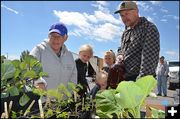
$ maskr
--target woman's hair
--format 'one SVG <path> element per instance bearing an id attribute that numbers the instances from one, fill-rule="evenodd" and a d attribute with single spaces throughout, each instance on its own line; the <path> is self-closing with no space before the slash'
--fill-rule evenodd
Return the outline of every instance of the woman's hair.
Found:
<path id="1" fill-rule="evenodd" d="M 85 44 L 81 46 L 79 52 L 79 53 L 84 51 L 92 53 L 91 54 L 92 57 L 93 55 L 93 51 L 92 47 L 88 44 Z"/>
<path id="2" fill-rule="evenodd" d="M 113 59 L 113 63 L 115 63 L 116 57 L 115 58 L 115 53 L 111 50 L 107 51 L 106 51 L 104 55 L 104 57 L 108 55 L 110 55 Z"/>

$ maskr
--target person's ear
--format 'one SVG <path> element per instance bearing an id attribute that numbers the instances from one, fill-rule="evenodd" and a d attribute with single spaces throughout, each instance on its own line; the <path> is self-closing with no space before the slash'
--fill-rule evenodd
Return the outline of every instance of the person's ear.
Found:
<path id="1" fill-rule="evenodd" d="M 138 11 L 136 11 L 138 16 L 139 16 L 139 9 L 136 10 Z"/>
<path id="2" fill-rule="evenodd" d="M 50 34 L 48 34 L 48 39 L 50 39 Z"/>
<path id="3" fill-rule="evenodd" d="M 64 35 L 64 40 L 65 42 L 68 38 L 68 35 Z"/>

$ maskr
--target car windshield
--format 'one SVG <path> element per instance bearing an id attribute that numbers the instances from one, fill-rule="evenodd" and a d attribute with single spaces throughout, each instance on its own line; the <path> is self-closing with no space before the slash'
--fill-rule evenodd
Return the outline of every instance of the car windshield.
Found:
<path id="1" fill-rule="evenodd" d="M 169 67 L 180 66 L 180 63 L 177 61 L 173 62 L 169 62 Z"/>

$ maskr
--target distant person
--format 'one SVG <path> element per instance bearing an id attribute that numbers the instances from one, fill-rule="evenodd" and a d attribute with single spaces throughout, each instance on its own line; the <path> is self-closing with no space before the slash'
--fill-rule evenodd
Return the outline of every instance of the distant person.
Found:
<path id="1" fill-rule="evenodd" d="M 115 55 L 113 51 L 106 51 L 104 55 L 104 59 L 103 57 L 104 62 L 104 66 L 103 66 L 102 70 L 106 71 L 108 73 L 110 68 L 112 67 L 115 62 L 116 58 L 115 59 Z"/>
<path id="2" fill-rule="evenodd" d="M 68 38 L 68 31 L 66 27 L 63 23 L 55 23 L 50 27 L 48 35 L 48 40 L 42 42 L 33 48 L 30 54 L 34 56 L 42 63 L 43 71 L 48 73 L 48 77 L 44 77 L 43 79 L 45 79 L 45 83 L 43 80 L 36 83 L 37 87 L 49 89 L 52 89 L 57 88 L 58 85 L 62 83 L 62 85 L 63 83 L 66 87 L 68 82 L 73 82 L 75 85 L 77 82 L 77 71 L 75 61 L 74 61 L 72 53 L 67 49 L 64 43 Z M 47 86 L 45 85 L 47 82 Z"/>
<path id="3" fill-rule="evenodd" d="M 120 7 L 115 13 L 116 14 L 117 12 L 120 16 L 122 20 L 125 25 L 125 29 L 122 35 L 121 41 L 121 45 L 119 50 L 117 58 L 119 63 L 122 62 L 124 63 L 126 71 L 125 74 L 125 79 L 128 81 L 135 81 L 139 78 L 148 75 L 155 75 L 155 70 L 157 66 L 159 57 L 160 46 L 159 33 L 157 27 L 153 23 L 149 21 L 144 17 L 140 17 L 139 14 L 139 10 L 135 2 L 129 1 L 125 1 L 121 2 Z"/>
<path id="4" fill-rule="evenodd" d="M 161 96 L 163 91 L 164 96 L 167 96 L 167 77 L 169 72 L 169 68 L 167 62 L 165 60 L 164 56 L 161 56 L 159 60 L 159 62 L 156 70 L 156 74 L 158 83 L 157 82 L 158 94 L 156 95 Z"/>
<path id="5" fill-rule="evenodd" d="M 80 48 L 79 53 L 79 58 L 78 58 L 75 60 L 77 69 L 77 74 L 78 72 L 77 79 L 77 83 L 82 85 L 83 89 L 82 89 L 77 93 L 82 97 L 83 97 L 87 94 L 90 89 L 87 81 L 86 76 L 88 76 L 88 66 L 91 66 L 89 60 L 90 62 L 90 59 L 93 55 L 93 49 L 90 45 L 86 44 L 84 46 L 83 44 Z"/>
<path id="6" fill-rule="evenodd" d="M 100 90 L 105 90 L 107 87 L 107 83 L 108 73 L 106 71 L 102 70 L 96 74 L 96 81 L 95 79 L 96 84 L 92 89 L 90 92 L 90 96 L 91 94 L 94 99 L 96 95 L 96 93 Z"/>

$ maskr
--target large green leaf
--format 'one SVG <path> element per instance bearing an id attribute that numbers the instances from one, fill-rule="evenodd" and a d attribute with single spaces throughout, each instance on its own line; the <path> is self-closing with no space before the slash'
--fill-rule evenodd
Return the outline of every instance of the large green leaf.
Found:
<path id="1" fill-rule="evenodd" d="M 11 62 L 4 62 L 1 66 L 1 80 L 5 80 L 11 78 L 13 78 L 15 71 L 16 70 L 14 66 Z"/>
<path id="2" fill-rule="evenodd" d="M 59 93 L 62 93 L 66 95 L 64 96 L 71 97 L 72 96 L 68 89 L 66 88 L 64 84 L 61 83 L 58 87 L 59 88 L 57 88 Z"/>
<path id="3" fill-rule="evenodd" d="M 8 91 L 10 94 L 10 96 L 15 96 L 19 95 L 19 91 L 17 87 L 13 86 L 9 87 Z"/>
<path id="4" fill-rule="evenodd" d="M 24 93 L 20 98 L 19 100 L 19 104 L 22 106 L 23 106 L 28 103 L 28 101 L 31 99 L 27 96 L 28 95 Z"/>
<path id="5" fill-rule="evenodd" d="M 122 81 L 118 86 L 116 89 L 117 92 L 121 94 L 120 95 L 119 101 L 120 101 L 123 108 L 133 108 L 139 105 L 140 105 L 140 100 L 143 96 L 143 92 L 140 87 L 139 87 L 132 81 Z"/>
<path id="6" fill-rule="evenodd" d="M 19 66 L 21 62 L 18 60 L 15 60 L 11 61 L 13 65 L 17 68 L 19 68 Z"/>
<path id="7" fill-rule="evenodd" d="M 41 96 L 41 97 L 46 94 L 46 91 L 42 89 L 34 88 L 32 90 L 33 94 L 34 93 Z"/>
<path id="8" fill-rule="evenodd" d="M 106 118 L 111 116 L 109 115 L 115 114 L 118 118 L 119 116 L 122 111 L 122 107 L 117 103 L 119 103 L 118 100 L 115 99 L 119 98 L 115 96 L 115 90 L 111 89 L 109 90 L 99 91 L 96 95 L 96 108 L 98 116 L 102 117 L 100 118 Z M 106 117 L 105 115 L 106 113 Z"/>
<path id="9" fill-rule="evenodd" d="M 104 91 L 100 93 L 98 92 L 96 95 L 96 103 L 97 101 L 96 107 L 104 112 L 106 112 L 111 109 L 115 107 L 116 105 L 115 94 L 112 92 L 115 90 L 104 90 Z"/>
<path id="10" fill-rule="evenodd" d="M 39 74 L 39 78 L 40 77 L 48 76 L 48 73 L 44 72 L 40 72 Z"/>
<path id="11" fill-rule="evenodd" d="M 26 70 L 27 69 L 26 65 L 28 65 L 24 62 L 21 62 L 20 65 L 20 69 L 22 70 Z"/>
<path id="12" fill-rule="evenodd" d="M 29 54 L 25 52 L 23 56 L 22 58 L 21 56 L 21 60 L 15 60 L 7 62 L 2 63 L 1 68 L 1 95 L 8 96 L 20 95 L 18 94 L 21 92 L 25 93 L 24 86 L 32 86 L 31 82 L 30 82 L 26 80 L 33 79 L 37 79 L 42 76 L 47 76 L 47 73 L 43 72 L 42 71 L 42 65 L 35 57 L 28 55 Z M 25 94 L 23 94 L 19 101 L 20 105 L 24 105 L 29 101 L 29 97 Z M 60 97 L 59 94 L 58 96 Z"/>
<path id="13" fill-rule="evenodd" d="M 33 78 L 31 79 L 36 78 L 37 78 L 37 76 L 35 72 L 36 71 L 30 70 L 29 70 L 25 72 L 23 76 L 23 78 Z"/>
<path id="14" fill-rule="evenodd" d="M 120 93 L 121 96 L 120 101 L 123 107 L 126 108 L 131 108 L 135 107 L 139 105 L 141 106 L 144 100 L 147 96 L 152 90 L 153 89 L 155 88 L 156 84 L 157 81 L 155 80 L 153 76 L 144 76 L 146 77 L 139 78 L 136 82 L 130 81 L 122 81 L 118 86 L 116 89 L 116 91 Z"/>
<path id="15" fill-rule="evenodd" d="M 68 82 L 68 88 L 71 90 L 76 90 L 76 85 L 74 83 L 70 82 Z"/>
<path id="16" fill-rule="evenodd" d="M 58 90 L 54 89 L 50 89 L 47 91 L 47 95 L 50 96 L 51 96 L 57 99 L 62 100 L 63 94 L 58 92 Z"/>
<path id="17" fill-rule="evenodd" d="M 42 67 L 41 64 L 34 56 L 28 55 L 29 60 L 30 58 L 29 64 L 30 62 L 30 67 L 31 67 L 35 66 L 41 68 L 39 69 L 40 71 Z"/>
<path id="18" fill-rule="evenodd" d="M 15 74 L 14 72 L 14 77 L 15 79 L 18 78 L 21 72 L 20 69 L 16 69 Z"/>
<path id="19" fill-rule="evenodd" d="M 136 85 L 140 87 L 143 92 L 143 96 L 141 100 L 140 99 L 140 104 L 142 104 L 145 99 L 149 94 L 157 85 L 157 80 L 151 75 L 147 75 L 149 76 L 145 76 L 138 79 L 135 83 Z"/>
<path id="20" fill-rule="evenodd" d="M 31 55 L 26 55 L 24 58 L 24 59 L 23 63 L 24 61 L 27 65 L 27 68 L 32 68 L 35 64 L 36 66 L 39 61 L 33 56 Z M 42 65 L 40 63 L 37 65 Z"/>
<path id="21" fill-rule="evenodd" d="M 97 113 L 99 117 L 106 119 L 111 118 L 112 118 L 114 117 L 110 114 L 105 114 L 107 113 L 100 111 L 102 110 L 97 110 L 96 113 Z"/>
<path id="22" fill-rule="evenodd" d="M 147 75 L 149 76 L 145 76 L 138 79 L 138 80 L 134 83 L 140 87 L 145 95 L 146 96 L 155 88 L 157 84 L 157 80 L 151 75 Z"/>
<path id="23" fill-rule="evenodd" d="M 32 62 L 32 70 L 34 70 L 38 75 L 41 71 L 42 73 L 42 65 L 38 60 L 34 60 L 36 61 Z"/>
<path id="24" fill-rule="evenodd" d="M 100 90 L 96 95 L 96 99 L 97 115 L 99 111 L 99 115 L 97 116 L 108 117 L 109 113 L 111 115 L 116 114 L 118 118 L 121 117 L 129 117 L 129 116 L 127 112 L 131 113 L 133 117 L 138 118 L 140 118 L 140 108 L 143 102 L 147 96 L 152 90 L 155 86 L 157 82 L 153 77 L 154 76 L 146 76 L 139 79 L 135 82 L 131 81 L 123 81 L 120 83 L 119 83 L 117 88 L 116 89 L 106 90 L 101 92 Z"/>

